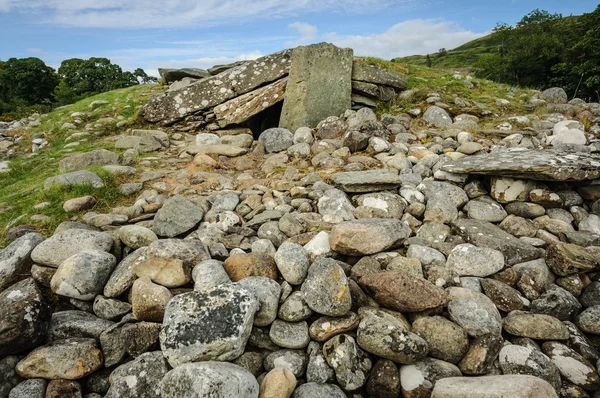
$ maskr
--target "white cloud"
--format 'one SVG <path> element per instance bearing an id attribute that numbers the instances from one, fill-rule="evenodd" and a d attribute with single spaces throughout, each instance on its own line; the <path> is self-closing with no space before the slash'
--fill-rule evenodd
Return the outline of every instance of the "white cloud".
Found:
<path id="1" fill-rule="evenodd" d="M 301 22 L 295 22 L 288 25 L 288 29 L 289 28 L 296 30 L 300 37 L 295 40 L 286 43 L 289 47 L 293 47 L 313 43 L 317 36 L 318 30 L 316 26 L 307 23 Z"/>
<path id="2" fill-rule="evenodd" d="M 243 20 L 273 18 L 296 15 L 301 12 L 310 12 L 314 13 L 326 10 L 350 12 L 373 12 L 392 5 L 397 8 L 410 8 L 417 4 L 422 3 L 417 0 L 263 0 L 204 0 L 200 1 L 194 0 L 0 0 L 0 11 L 16 10 L 27 13 L 34 12 L 46 22 L 67 26 L 94 28 L 175 28 L 195 26 L 207 26 L 223 24 Z"/>
<path id="3" fill-rule="evenodd" d="M 478 33 L 466 30 L 453 22 L 435 20 L 415 19 L 398 23 L 382 33 L 374 34 L 341 36 L 334 33 L 325 34 L 326 39 L 341 47 L 349 47 L 354 49 L 356 55 L 374 56 L 386 59 L 417 54 L 424 54 L 437 52 L 441 48 L 451 49 L 482 36 L 488 33 Z"/>

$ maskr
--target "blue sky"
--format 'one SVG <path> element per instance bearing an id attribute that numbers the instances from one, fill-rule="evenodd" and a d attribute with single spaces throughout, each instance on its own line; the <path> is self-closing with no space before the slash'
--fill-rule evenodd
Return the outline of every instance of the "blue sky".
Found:
<path id="1" fill-rule="evenodd" d="M 158 67 L 209 67 L 215 64 L 255 58 L 292 46 L 326 41 L 354 49 L 357 55 L 371 55 L 388 59 L 398 56 L 434 52 L 443 47 L 449 49 L 486 34 L 500 21 L 513 24 L 533 9 L 538 8 L 565 15 L 594 11 L 599 1 L 577 0 L 456 0 L 452 1 L 432 0 L 52 0 L 0 0 L 0 61 L 12 57 L 38 57 L 57 68 L 62 60 L 72 58 L 106 57 L 128 70 L 140 67 L 155 75 Z"/>

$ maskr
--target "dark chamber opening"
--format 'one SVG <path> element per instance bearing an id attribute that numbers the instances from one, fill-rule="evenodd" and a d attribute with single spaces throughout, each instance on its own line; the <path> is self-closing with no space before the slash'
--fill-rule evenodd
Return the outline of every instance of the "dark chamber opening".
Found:
<path id="1" fill-rule="evenodd" d="M 281 101 L 276 104 L 270 107 L 255 115 L 240 125 L 243 127 L 250 128 L 252 131 L 254 139 L 258 139 L 258 135 L 269 128 L 278 127 L 283 106 L 283 101 Z"/>

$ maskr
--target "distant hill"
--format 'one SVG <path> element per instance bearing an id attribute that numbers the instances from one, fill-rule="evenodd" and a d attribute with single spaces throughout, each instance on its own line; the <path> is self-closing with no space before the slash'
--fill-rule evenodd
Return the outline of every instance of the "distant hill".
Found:
<path id="1" fill-rule="evenodd" d="M 500 40 L 497 36 L 491 34 L 486 36 L 479 38 L 464 44 L 452 50 L 448 50 L 444 53 L 440 52 L 429 54 L 433 67 L 448 68 L 469 68 L 474 66 L 482 55 L 488 54 L 497 50 Z M 413 55 L 411 56 L 395 58 L 391 61 L 402 63 L 421 65 L 426 65 L 426 55 Z"/>

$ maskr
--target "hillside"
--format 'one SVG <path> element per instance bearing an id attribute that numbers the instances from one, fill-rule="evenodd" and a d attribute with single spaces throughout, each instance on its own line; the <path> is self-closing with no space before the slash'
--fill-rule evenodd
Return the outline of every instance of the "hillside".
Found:
<path id="1" fill-rule="evenodd" d="M 480 59 L 484 55 L 489 54 L 497 50 L 500 40 L 493 33 L 466 43 L 454 49 L 448 50 L 444 53 L 433 53 L 429 55 L 432 62 L 432 66 L 438 68 L 472 68 Z M 426 66 L 426 55 L 411 55 L 413 56 L 401 57 L 391 60 L 395 62 Z"/>

